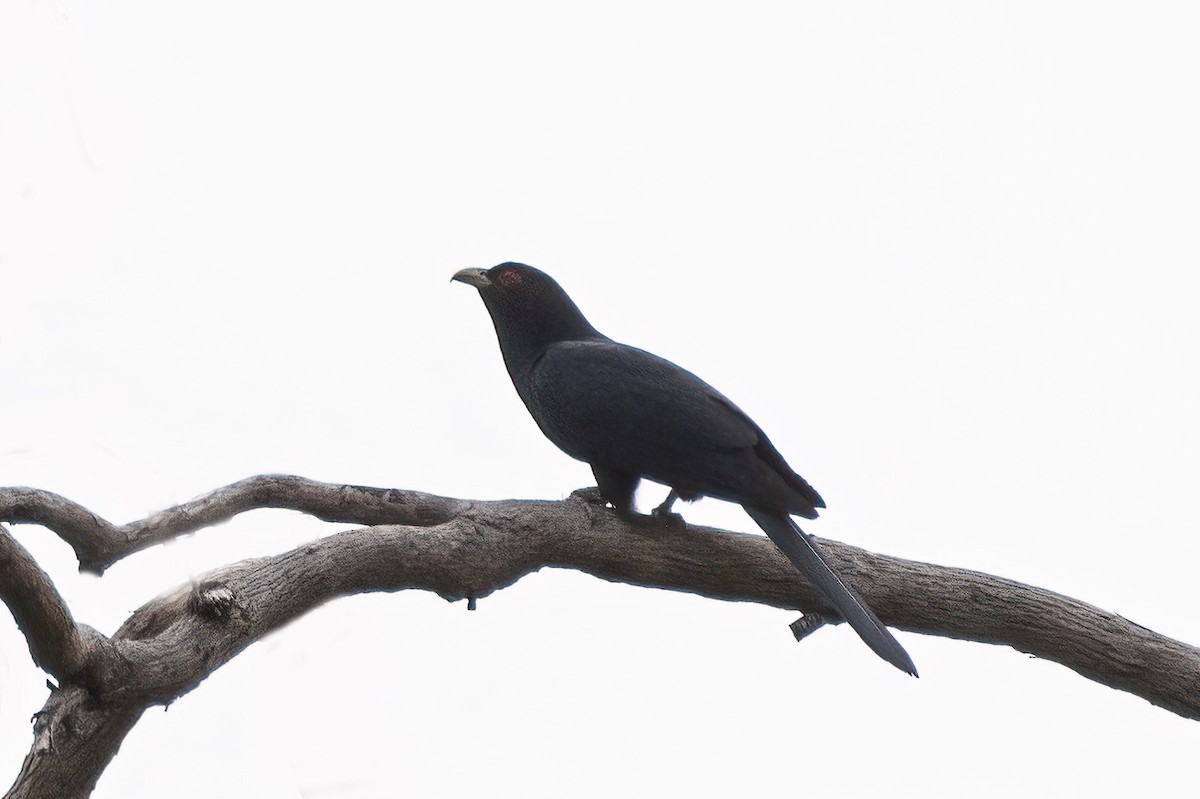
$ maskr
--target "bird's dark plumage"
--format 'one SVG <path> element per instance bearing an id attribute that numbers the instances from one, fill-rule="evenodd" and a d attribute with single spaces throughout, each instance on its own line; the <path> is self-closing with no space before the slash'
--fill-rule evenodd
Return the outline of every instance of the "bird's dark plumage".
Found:
<path id="1" fill-rule="evenodd" d="M 738 503 L 878 655 L 907 673 L 917 674 L 909 656 L 868 607 L 832 569 L 810 537 L 792 522 L 791 515 L 814 519 L 825 504 L 819 494 L 789 466 L 760 428 L 728 398 L 688 371 L 650 353 L 615 342 L 595 330 L 560 286 L 545 273 L 522 264 L 504 263 L 487 270 L 465 268 L 452 279 L 476 286 L 493 320 L 502 353 L 515 388 L 543 433 L 566 454 L 590 464 L 603 497 L 623 513 L 634 512 L 634 491 L 643 477 L 671 487 L 665 511 L 676 496 L 688 499 L 709 496 Z"/>

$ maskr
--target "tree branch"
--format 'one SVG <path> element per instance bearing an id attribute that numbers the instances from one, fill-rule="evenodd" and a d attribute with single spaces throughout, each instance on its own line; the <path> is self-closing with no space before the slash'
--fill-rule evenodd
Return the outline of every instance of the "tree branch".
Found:
<path id="1" fill-rule="evenodd" d="M 34 663 L 59 680 L 70 680 L 83 670 L 90 648 L 99 635 L 94 630 L 77 624 L 53 583 L 28 552 L 9 533 L 4 527 L 0 525 L 0 597 L 9 608 L 19 628 L 25 636 Z"/>
<path id="2" fill-rule="evenodd" d="M 578 492 L 562 502 L 519 501 L 469 502 L 401 491 L 328 485 L 291 477 L 254 477 L 119 529 L 57 495 L 25 489 L 0 489 L 0 519 L 42 520 L 80 551 L 107 553 L 90 563 L 106 565 L 133 551 L 255 507 L 292 507 L 333 521 L 408 519 L 407 524 L 370 527 L 334 534 L 279 555 L 233 563 L 143 605 L 109 639 L 74 623 L 46 576 L 7 533 L 0 540 L 0 592 L 27 636 L 36 662 L 68 684 L 53 694 L 38 719 L 40 741 L 53 741 L 50 750 L 32 752 L 9 796 L 87 796 L 62 786 L 92 785 L 144 708 L 174 701 L 257 639 L 332 598 L 369 591 L 430 590 L 450 600 L 484 597 L 543 567 L 572 568 L 606 580 L 822 614 L 832 611 L 765 537 L 698 527 L 679 529 L 653 520 L 629 522 L 598 503 L 595 492 Z M 827 554 L 889 626 L 915 632 L 999 644 L 1064 664 L 1087 678 L 1131 692 L 1187 718 L 1200 718 L 1200 651 L 1092 606 L 1045 590 L 977 572 L 891 558 L 826 540 Z M 112 540 L 92 550 L 84 539 L 97 530 Z"/>
<path id="3" fill-rule="evenodd" d="M 470 504 L 466 502 L 418 492 L 323 483 L 292 475 L 259 475 L 225 486 L 190 501 L 119 527 L 68 499 L 49 491 L 22 487 L 0 488 L 0 522 L 39 524 L 56 533 L 74 549 L 82 571 L 99 574 L 119 560 L 138 551 L 206 527 L 217 525 L 249 510 L 268 508 L 296 510 L 326 521 L 356 524 L 403 524 L 424 526 L 442 523 Z"/>

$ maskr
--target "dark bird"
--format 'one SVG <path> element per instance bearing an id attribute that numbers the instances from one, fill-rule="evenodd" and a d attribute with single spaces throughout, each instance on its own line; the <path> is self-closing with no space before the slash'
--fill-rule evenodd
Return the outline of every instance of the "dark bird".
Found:
<path id="1" fill-rule="evenodd" d="M 602 497 L 624 515 L 635 514 L 634 493 L 642 477 L 669 486 L 670 494 L 654 515 L 667 515 L 677 498 L 691 501 L 706 495 L 739 504 L 881 659 L 914 676 L 917 670 L 906 652 L 861 598 L 838 576 L 810 536 L 793 523 L 792 515 L 812 520 L 825 505 L 818 492 L 792 470 L 761 429 L 730 400 L 690 372 L 648 352 L 614 341 L 595 330 L 560 286 L 545 273 L 520 263 L 504 263 L 489 269 L 462 269 L 451 279 L 476 287 L 493 320 L 504 361 L 519 396 L 544 434 L 565 453 L 590 465 Z"/>

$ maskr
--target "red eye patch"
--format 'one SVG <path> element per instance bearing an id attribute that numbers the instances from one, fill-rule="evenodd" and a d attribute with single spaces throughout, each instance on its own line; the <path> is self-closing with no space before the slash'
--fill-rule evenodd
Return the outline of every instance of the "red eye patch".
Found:
<path id="1" fill-rule="evenodd" d="M 516 286 L 522 283 L 523 277 L 519 271 L 515 269 L 505 269 L 498 276 L 498 281 L 502 286 L 507 288 Z"/>

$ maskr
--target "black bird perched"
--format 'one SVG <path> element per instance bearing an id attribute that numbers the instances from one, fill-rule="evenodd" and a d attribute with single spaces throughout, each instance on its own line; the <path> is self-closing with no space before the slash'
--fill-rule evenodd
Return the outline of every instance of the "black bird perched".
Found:
<path id="1" fill-rule="evenodd" d="M 693 500 L 705 495 L 738 503 L 880 657 L 909 674 L 917 675 L 911 659 L 879 619 L 831 567 L 811 538 L 792 521 L 791 515 L 812 519 L 825 504 L 819 494 L 791 468 L 759 427 L 730 400 L 690 372 L 662 358 L 612 340 L 595 330 L 560 286 L 544 272 L 519 263 L 503 263 L 490 269 L 462 269 L 451 278 L 477 288 L 493 321 L 504 360 L 516 390 L 543 433 L 566 454 L 590 464 L 602 496 L 622 514 L 634 513 L 634 492 L 642 477 L 670 486 L 670 494 L 654 514 L 667 515 L 676 499 Z"/>

